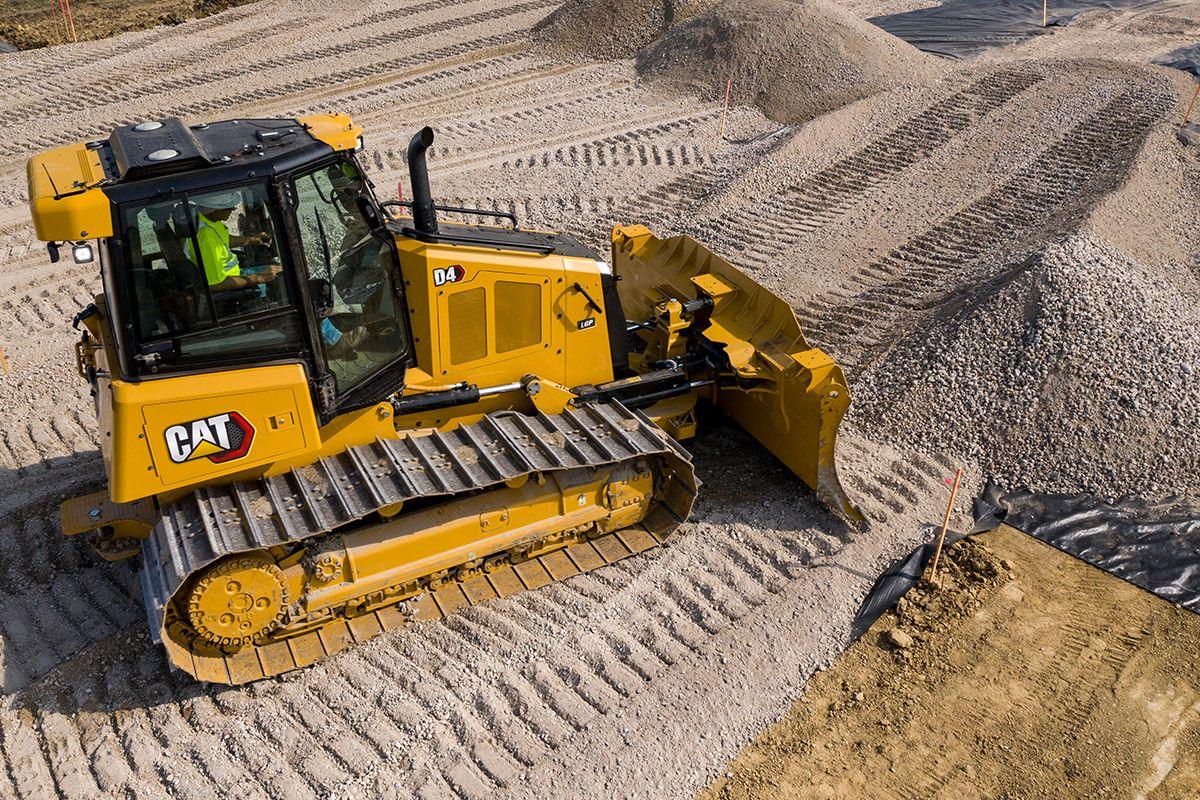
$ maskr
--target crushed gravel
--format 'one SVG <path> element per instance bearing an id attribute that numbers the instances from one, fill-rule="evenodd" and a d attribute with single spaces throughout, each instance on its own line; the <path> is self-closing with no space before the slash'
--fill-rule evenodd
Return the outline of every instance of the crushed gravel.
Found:
<path id="1" fill-rule="evenodd" d="M 659 80 L 638 80 L 632 61 L 560 64 L 529 32 L 557 3 L 521 0 L 418 3 L 402 12 L 383 0 L 336 8 L 311 0 L 263 1 L 205 20 L 47 51 L 9 54 L 0 82 L 6 161 L 0 168 L 0 338 L 14 369 L 0 384 L 9 414 L 0 444 L 0 664 L 0 797 L 214 797 L 451 797 L 689 797 L 842 650 L 856 605 L 882 567 L 927 535 L 921 525 L 939 520 L 960 453 L 933 445 L 938 432 L 910 424 L 930 458 L 842 428 L 838 456 L 842 477 L 872 523 L 851 533 L 831 524 L 799 482 L 744 435 L 722 427 L 691 443 L 705 487 L 695 517 L 675 547 L 410 631 L 383 636 L 305 671 L 249 687 L 215 691 L 171 674 L 147 635 L 135 573 L 128 564 L 99 563 L 79 539 L 62 539 L 54 527 L 57 500 L 101 487 L 100 433 L 86 388 L 74 374 L 72 316 L 96 290 L 95 266 L 49 265 L 28 226 L 23 160 L 36 151 L 105 134 L 113 123 L 179 114 L 188 121 L 341 109 L 367 128 L 367 170 L 385 197 L 405 178 L 404 148 L 415 127 L 431 123 L 439 135 L 430 162 L 439 202 L 515 210 L 528 227 L 567 230 L 602 246 L 609 223 L 648 222 L 660 233 L 688 229 L 813 317 L 805 329 L 819 334 L 854 296 L 896 278 L 870 266 L 1008 182 L 1121 91 L 1145 94 L 1134 50 L 1167 50 L 1167 39 L 1059 30 L 993 62 L 956 64 L 948 77 L 887 90 L 793 128 L 765 118 L 736 93 L 723 140 L 721 104 L 662 90 Z M 1173 139 L 1183 105 L 1151 138 L 1136 190 L 1107 194 L 1103 214 L 1126 254 L 1149 268 L 1194 255 L 1194 152 Z M 577 30 L 632 37 L 647 18 L 630 2 L 606 17 L 581 4 Z M 966 243 L 979 256 L 1007 246 L 1010 223 L 1000 216 Z M 858 414 L 894 388 L 869 374 L 851 373 Z M 913 324 L 909 315 L 888 312 L 875 328 L 847 329 L 843 340 Z M 910 359 L 914 404 L 939 374 Z M 1000 387 L 966 396 L 974 404 L 1005 387 L 976 365 L 975 380 Z M 959 286 L 924 286 L 919 275 L 906 285 L 920 295 Z M 722 92 L 726 75 L 710 63 L 711 87 Z M 1002 448 L 1008 419 L 987 445 Z M 827 8 L 796 4 L 829 21 Z M 964 507 L 977 484 L 959 494 Z"/>
<path id="2" fill-rule="evenodd" d="M 607 60 L 630 58 L 661 36 L 671 27 L 712 6 L 715 0 L 583 0 L 569 0 L 532 28 L 531 37 L 552 56 L 569 59 L 576 58 Z"/>
<path id="3" fill-rule="evenodd" d="M 1105 497 L 1195 492 L 1200 471 L 1200 323 L 1193 286 L 1186 269 L 1171 271 L 1138 265 L 1095 234 L 1083 233 L 1045 248 L 1006 283 L 986 288 L 990 295 L 922 332 L 919 341 L 901 343 L 879 367 L 863 374 L 854 416 L 866 429 L 929 451 L 954 451 L 980 461 L 999 484 L 1053 492 L 1089 491 Z"/>
<path id="4" fill-rule="evenodd" d="M 637 66 L 640 75 L 711 100 L 721 98 L 728 78 L 737 91 L 737 102 L 756 106 L 769 117 L 784 123 L 800 123 L 882 90 L 915 81 L 926 81 L 942 68 L 934 59 L 826 0 L 726 0 L 697 17 L 672 27 L 665 35 L 638 55 Z"/>

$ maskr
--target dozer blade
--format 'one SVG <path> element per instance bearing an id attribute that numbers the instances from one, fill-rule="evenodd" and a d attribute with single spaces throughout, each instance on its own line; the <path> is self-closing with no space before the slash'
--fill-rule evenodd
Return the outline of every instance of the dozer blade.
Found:
<path id="1" fill-rule="evenodd" d="M 670 299 L 709 298 L 713 302 L 707 324 L 698 333 L 726 357 L 735 380 L 718 380 L 715 395 L 716 404 L 808 484 L 828 506 L 853 519 L 864 519 L 841 486 L 835 463 L 835 445 L 838 428 L 851 399 L 844 372 L 826 352 L 808 345 L 791 306 L 741 271 L 686 235 L 659 240 L 643 225 L 616 227 L 612 233 L 613 269 L 620 277 L 621 300 L 628 318 L 652 319 L 656 305 Z"/>

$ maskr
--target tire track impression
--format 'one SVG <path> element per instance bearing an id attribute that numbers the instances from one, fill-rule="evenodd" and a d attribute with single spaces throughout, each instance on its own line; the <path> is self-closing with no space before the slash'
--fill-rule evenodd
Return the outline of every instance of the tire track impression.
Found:
<path id="1" fill-rule="evenodd" d="M 1016 65 L 995 70 L 969 86 L 902 123 L 899 127 L 849 156 L 786 189 L 761 204 L 746 206 L 719 220 L 710 220 L 699 227 L 701 238 L 717 238 L 739 254 L 738 258 L 747 265 L 760 266 L 796 244 L 802 236 L 833 221 L 881 184 L 930 156 L 974 121 L 1005 104 L 1044 79 L 1044 71 L 1031 65 Z"/>

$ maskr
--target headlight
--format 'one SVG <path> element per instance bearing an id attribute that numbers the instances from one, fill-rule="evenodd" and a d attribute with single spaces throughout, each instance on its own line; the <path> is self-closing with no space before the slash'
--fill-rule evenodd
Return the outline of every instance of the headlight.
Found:
<path id="1" fill-rule="evenodd" d="M 78 264 L 91 263 L 94 259 L 94 252 L 90 243 L 86 242 L 78 242 L 73 246 L 72 251 L 74 261 Z"/>

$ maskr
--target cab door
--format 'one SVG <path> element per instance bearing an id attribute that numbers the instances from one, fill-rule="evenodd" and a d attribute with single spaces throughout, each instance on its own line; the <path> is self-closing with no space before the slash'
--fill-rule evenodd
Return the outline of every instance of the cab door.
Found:
<path id="1" fill-rule="evenodd" d="M 368 196 L 356 164 L 349 160 L 340 159 L 293 175 L 285 189 L 293 215 L 304 282 L 312 309 L 324 384 L 323 399 L 327 416 L 376 402 L 401 386 L 404 368 L 410 356 L 408 325 L 403 295 L 398 280 L 398 263 L 391 238 L 374 229 L 361 210 L 361 199 Z"/>

